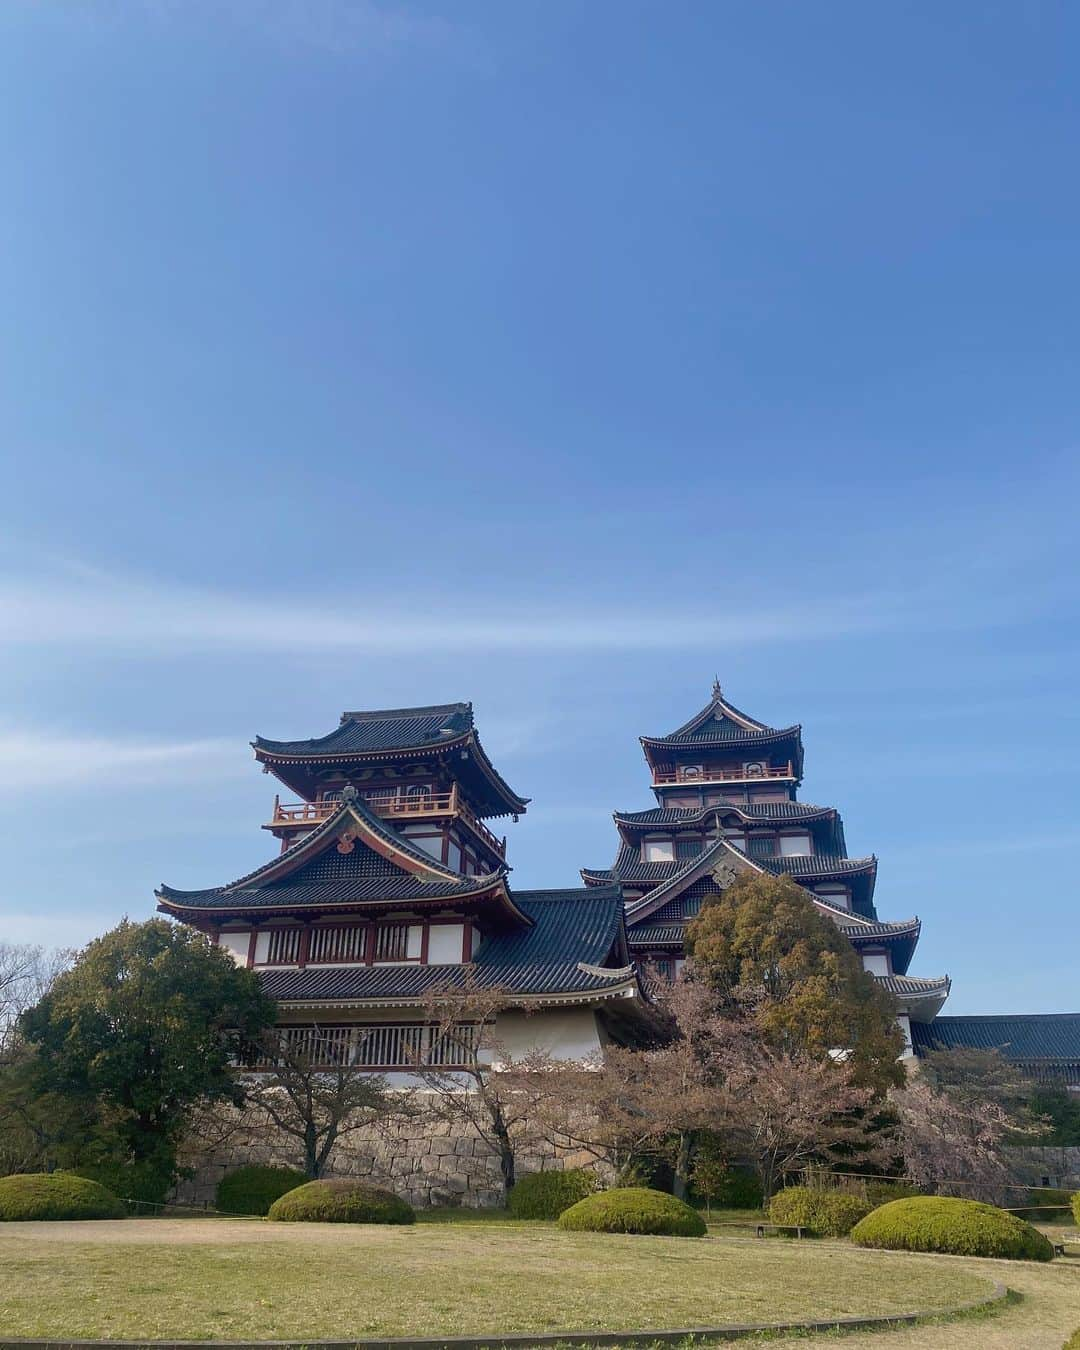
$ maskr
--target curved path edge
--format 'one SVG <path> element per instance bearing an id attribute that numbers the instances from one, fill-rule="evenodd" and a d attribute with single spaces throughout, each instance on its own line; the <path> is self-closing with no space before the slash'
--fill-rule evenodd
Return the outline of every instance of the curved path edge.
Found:
<path id="1" fill-rule="evenodd" d="M 522 1350 L 526 1347 L 577 1346 L 600 1347 L 612 1346 L 643 1347 L 696 1341 L 701 1343 L 733 1341 L 765 1333 L 870 1329 L 906 1325 L 988 1309 L 1007 1300 L 1009 1291 L 1005 1285 L 993 1280 L 987 1296 L 951 1307 L 877 1316 L 838 1317 L 830 1319 L 623 1332 L 588 1332 L 518 1333 L 506 1336 L 485 1336 L 429 1338 L 386 1338 L 343 1340 L 210 1341 L 84 1340 L 57 1338 L 12 1338 L 0 1336 L 0 1350 L 32 1347 L 36 1350 L 267 1350 Z"/>

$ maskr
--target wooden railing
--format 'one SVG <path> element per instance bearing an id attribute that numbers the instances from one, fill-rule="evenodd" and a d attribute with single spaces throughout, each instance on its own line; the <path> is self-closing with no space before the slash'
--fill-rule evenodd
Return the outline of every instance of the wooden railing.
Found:
<path id="1" fill-rule="evenodd" d="M 761 779 L 794 777 L 793 766 L 790 761 L 785 765 L 778 766 L 765 764 L 750 771 L 745 764 L 719 766 L 704 765 L 700 767 L 681 766 L 673 770 L 654 771 L 653 782 L 658 785 L 675 784 L 699 784 L 723 781 L 751 781 Z"/>
<path id="2" fill-rule="evenodd" d="M 505 857 L 507 839 L 496 837 L 460 795 L 456 783 L 450 792 L 440 793 L 396 791 L 383 792 L 378 789 L 360 792 L 368 808 L 387 818 L 454 816 L 460 818 L 484 843 L 501 857 Z M 276 796 L 270 828 L 285 825 L 317 825 L 332 816 L 341 806 L 340 799 L 331 798 L 313 802 L 282 803 Z"/>
<path id="3" fill-rule="evenodd" d="M 317 1067 L 348 1067 L 358 1069 L 379 1069 L 416 1067 L 455 1068 L 468 1066 L 475 1054 L 476 1028 L 469 1024 L 457 1027 L 451 1032 L 443 1032 L 436 1026 L 411 1024 L 370 1024 L 359 1025 L 282 1027 L 278 1032 L 284 1058 Z"/>

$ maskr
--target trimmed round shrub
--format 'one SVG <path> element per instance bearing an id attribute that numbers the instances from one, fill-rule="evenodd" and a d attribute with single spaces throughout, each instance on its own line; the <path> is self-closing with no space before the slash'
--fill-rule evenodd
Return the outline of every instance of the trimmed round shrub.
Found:
<path id="1" fill-rule="evenodd" d="M 41 1220 L 116 1219 L 126 1217 L 125 1207 L 117 1197 L 96 1181 L 66 1173 L 57 1172 L 50 1174 L 17 1174 L 0 1179 L 0 1221 Z"/>
<path id="2" fill-rule="evenodd" d="M 509 1194 L 509 1211 L 514 1218 L 534 1220 L 554 1220 L 567 1208 L 597 1191 L 598 1182 L 594 1174 L 583 1169 L 545 1171 L 529 1174 L 518 1179 Z"/>
<path id="3" fill-rule="evenodd" d="M 120 1163 L 114 1162 L 84 1165 L 70 1169 L 67 1174 L 91 1180 L 106 1188 L 127 1205 L 134 1215 L 148 1212 L 148 1207 L 161 1207 L 173 1185 L 172 1177 L 147 1162 Z"/>
<path id="4" fill-rule="evenodd" d="M 569 1231 L 578 1231 L 698 1237 L 707 1233 L 706 1224 L 697 1211 L 672 1195 L 650 1189 L 633 1187 L 615 1189 L 591 1195 L 568 1208 L 558 1218 L 559 1226 Z"/>
<path id="5" fill-rule="evenodd" d="M 782 1190 L 772 1197 L 768 1212 L 770 1221 L 776 1225 L 801 1226 L 814 1235 L 835 1237 L 846 1236 L 872 1209 L 870 1203 L 857 1194 L 836 1190 L 825 1190 L 802 1186 L 793 1186 Z"/>
<path id="6" fill-rule="evenodd" d="M 987 1257 L 1049 1261 L 1053 1258 L 1053 1247 L 1046 1237 L 1022 1219 L 990 1205 L 958 1198 L 926 1196 L 890 1202 L 874 1210 L 856 1225 L 850 1235 L 853 1243 L 866 1247 Z"/>
<path id="7" fill-rule="evenodd" d="M 217 1186 L 215 1202 L 216 1209 L 228 1214 L 265 1216 L 274 1202 L 287 1193 L 305 1184 L 309 1180 L 305 1174 L 295 1169 L 282 1167 L 252 1165 L 239 1168 L 223 1177 Z"/>
<path id="8" fill-rule="evenodd" d="M 336 1178 L 308 1182 L 282 1195 L 268 1209 L 268 1218 L 273 1221 L 296 1222 L 326 1222 L 410 1224 L 415 1222 L 415 1212 L 409 1204 L 393 1193 L 363 1181 L 346 1178 Z"/>

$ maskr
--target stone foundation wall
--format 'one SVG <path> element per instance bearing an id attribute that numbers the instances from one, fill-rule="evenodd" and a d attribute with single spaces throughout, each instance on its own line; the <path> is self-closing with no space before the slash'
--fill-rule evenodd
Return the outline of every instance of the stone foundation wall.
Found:
<path id="1" fill-rule="evenodd" d="M 1041 1186 L 1047 1176 L 1051 1187 L 1068 1189 L 1080 1188 L 1080 1147 L 1049 1147 L 1026 1146 L 1009 1149 L 1009 1153 L 1017 1173 L 1026 1183 Z"/>
<path id="2" fill-rule="evenodd" d="M 498 1206 L 504 1202 L 498 1158 L 470 1126 L 443 1121 L 423 1113 L 350 1134 L 338 1142 L 331 1156 L 326 1176 L 360 1176 L 394 1191 L 416 1207 L 456 1205 L 475 1208 Z M 223 1106 L 203 1122 L 181 1155 L 181 1164 L 194 1170 L 193 1178 L 180 1184 L 174 1196 L 178 1203 L 213 1207 L 217 1184 L 226 1173 L 244 1165 L 261 1164 L 302 1168 L 302 1152 L 296 1140 L 280 1132 L 259 1112 L 239 1112 Z M 517 1156 L 517 1174 L 555 1168 L 591 1166 L 596 1162 L 591 1156 L 547 1145 L 532 1143 Z"/>

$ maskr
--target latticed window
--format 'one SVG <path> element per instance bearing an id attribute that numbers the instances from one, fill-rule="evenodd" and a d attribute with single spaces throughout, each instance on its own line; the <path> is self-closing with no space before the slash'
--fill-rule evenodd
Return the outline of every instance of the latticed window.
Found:
<path id="1" fill-rule="evenodd" d="M 354 925 L 345 927 L 311 928 L 308 960 L 312 963 L 329 962 L 361 962 L 365 959 L 368 925 Z"/>
<path id="2" fill-rule="evenodd" d="M 749 841 L 749 852 L 752 857 L 766 858 L 773 857 L 775 852 L 774 837 L 769 835 L 762 836 L 750 836 Z"/>
<path id="3" fill-rule="evenodd" d="M 409 925 L 381 924 L 375 928 L 374 961 L 398 961 L 407 959 Z"/>
<path id="4" fill-rule="evenodd" d="M 295 964 L 299 958 L 301 934 L 301 928 L 277 928 L 269 930 L 269 941 L 267 959 L 267 964 Z"/>

